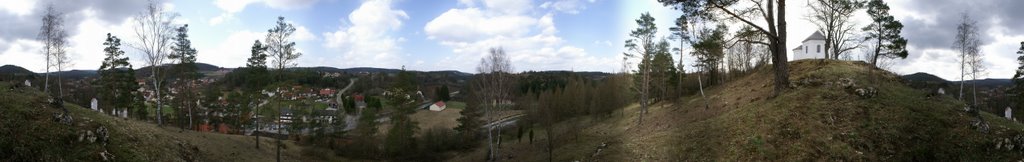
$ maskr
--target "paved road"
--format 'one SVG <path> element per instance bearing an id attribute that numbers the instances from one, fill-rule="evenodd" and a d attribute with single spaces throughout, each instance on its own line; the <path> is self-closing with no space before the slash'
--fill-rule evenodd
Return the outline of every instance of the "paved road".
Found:
<path id="1" fill-rule="evenodd" d="M 342 97 L 354 84 L 354 83 L 358 81 L 358 78 L 351 78 L 349 84 L 344 88 L 340 90 L 336 93 L 336 102 L 340 104 L 338 105 L 344 105 L 341 103 L 345 103 L 341 100 L 343 99 Z"/>
<path id="2" fill-rule="evenodd" d="M 483 124 L 482 128 L 488 128 L 492 126 L 497 124 L 499 127 L 503 127 L 508 125 L 513 124 L 520 119 L 520 118 L 525 116 L 525 114 L 518 114 L 510 116 L 509 116 L 484 125 Z"/>

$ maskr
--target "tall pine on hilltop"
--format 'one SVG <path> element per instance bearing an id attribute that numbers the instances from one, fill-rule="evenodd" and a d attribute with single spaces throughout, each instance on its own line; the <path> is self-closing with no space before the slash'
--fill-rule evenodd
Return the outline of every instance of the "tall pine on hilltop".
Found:
<path id="1" fill-rule="evenodd" d="M 106 106 L 101 107 L 109 107 L 104 111 L 112 112 L 110 111 L 126 109 L 134 113 L 137 118 L 141 119 L 145 119 L 147 113 L 141 105 L 141 96 L 137 95 L 136 90 L 140 87 L 135 80 L 134 71 L 128 57 L 124 56 L 124 51 L 120 49 L 121 39 L 108 33 L 105 41 L 102 45 L 107 46 L 103 49 L 106 57 L 98 71 L 100 77 L 99 84 L 104 90 L 100 92 L 100 98 Z"/>
<path id="2" fill-rule="evenodd" d="M 1016 72 L 1012 79 L 1013 85 L 1012 89 L 1012 93 L 1018 96 L 1024 96 L 1024 41 L 1022 41 L 1021 46 L 1018 52 L 1017 51 L 1018 56 L 1017 61 L 1020 65 L 1016 70 Z M 1020 108 L 1024 107 L 1024 100 L 1018 100 L 1015 107 Z"/>

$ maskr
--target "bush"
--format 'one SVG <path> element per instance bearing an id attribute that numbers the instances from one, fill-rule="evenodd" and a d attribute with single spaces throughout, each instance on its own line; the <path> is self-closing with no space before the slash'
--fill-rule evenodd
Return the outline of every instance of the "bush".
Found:
<path id="1" fill-rule="evenodd" d="M 421 136 L 423 144 L 424 149 L 430 152 L 452 150 L 456 148 L 460 145 L 462 140 L 459 140 L 455 131 L 451 129 L 442 127 L 434 127 L 426 130 Z"/>

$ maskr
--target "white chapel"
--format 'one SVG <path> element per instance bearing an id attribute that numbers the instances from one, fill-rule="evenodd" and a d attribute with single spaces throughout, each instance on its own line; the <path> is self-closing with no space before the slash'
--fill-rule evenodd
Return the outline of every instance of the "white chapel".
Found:
<path id="1" fill-rule="evenodd" d="M 797 60 L 806 59 L 817 59 L 824 58 L 824 50 L 825 38 L 820 32 L 816 31 L 811 35 L 804 40 L 803 39 L 802 45 L 792 50 L 793 54 L 793 61 Z"/>

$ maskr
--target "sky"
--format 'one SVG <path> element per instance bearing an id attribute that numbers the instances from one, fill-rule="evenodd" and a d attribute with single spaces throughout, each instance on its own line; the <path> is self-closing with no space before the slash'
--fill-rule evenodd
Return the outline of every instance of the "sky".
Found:
<path id="1" fill-rule="evenodd" d="M 254 40 L 262 40 L 280 15 L 297 28 L 292 38 L 303 55 L 296 60 L 299 66 L 406 68 L 417 70 L 455 70 L 474 73 L 479 60 L 492 48 L 500 47 L 510 55 L 515 71 L 544 70 L 559 70 L 615 72 L 621 70 L 623 46 L 630 30 L 637 28 L 634 20 L 647 11 L 657 20 L 659 37 L 667 37 L 673 21 L 680 13 L 653 0 L 309 0 L 171 0 L 157 1 L 164 9 L 178 14 L 175 24 L 189 24 L 189 34 L 194 47 L 198 50 L 198 61 L 228 68 L 244 66 Z M 1024 37 L 1024 32 L 1010 30 L 1024 25 L 1024 19 L 1011 17 L 1024 12 L 1013 7 L 1024 6 L 1024 1 L 1014 0 L 902 0 L 889 2 L 892 14 L 905 25 L 903 35 L 908 38 L 910 55 L 907 59 L 893 60 L 887 68 L 899 74 L 927 72 L 949 80 L 960 80 L 958 55 L 951 48 L 955 26 L 963 12 L 975 18 L 981 26 L 982 50 L 989 72 L 981 78 L 1010 78 L 1017 66 L 1015 53 Z M 111 33 L 129 43 L 138 42 L 134 35 L 132 17 L 142 11 L 148 1 L 136 0 L 0 0 L 0 21 L 12 24 L 0 26 L 0 64 L 14 64 L 40 73 L 45 70 L 37 35 L 43 8 L 50 3 L 66 15 L 73 69 L 98 69 L 103 58 L 102 45 L 106 33 Z M 807 1 L 790 1 L 787 5 L 789 27 L 787 49 L 797 48 L 802 40 L 815 31 L 815 27 L 806 19 Z M 124 46 L 135 67 L 145 66 L 138 50 Z M 859 27 L 867 24 L 867 15 L 860 10 L 854 19 Z M 688 55 L 684 55 L 683 62 L 690 65 L 694 60 Z M 739 26 L 734 22 L 723 22 L 732 26 Z M 855 50 L 856 56 L 863 52 Z"/>

